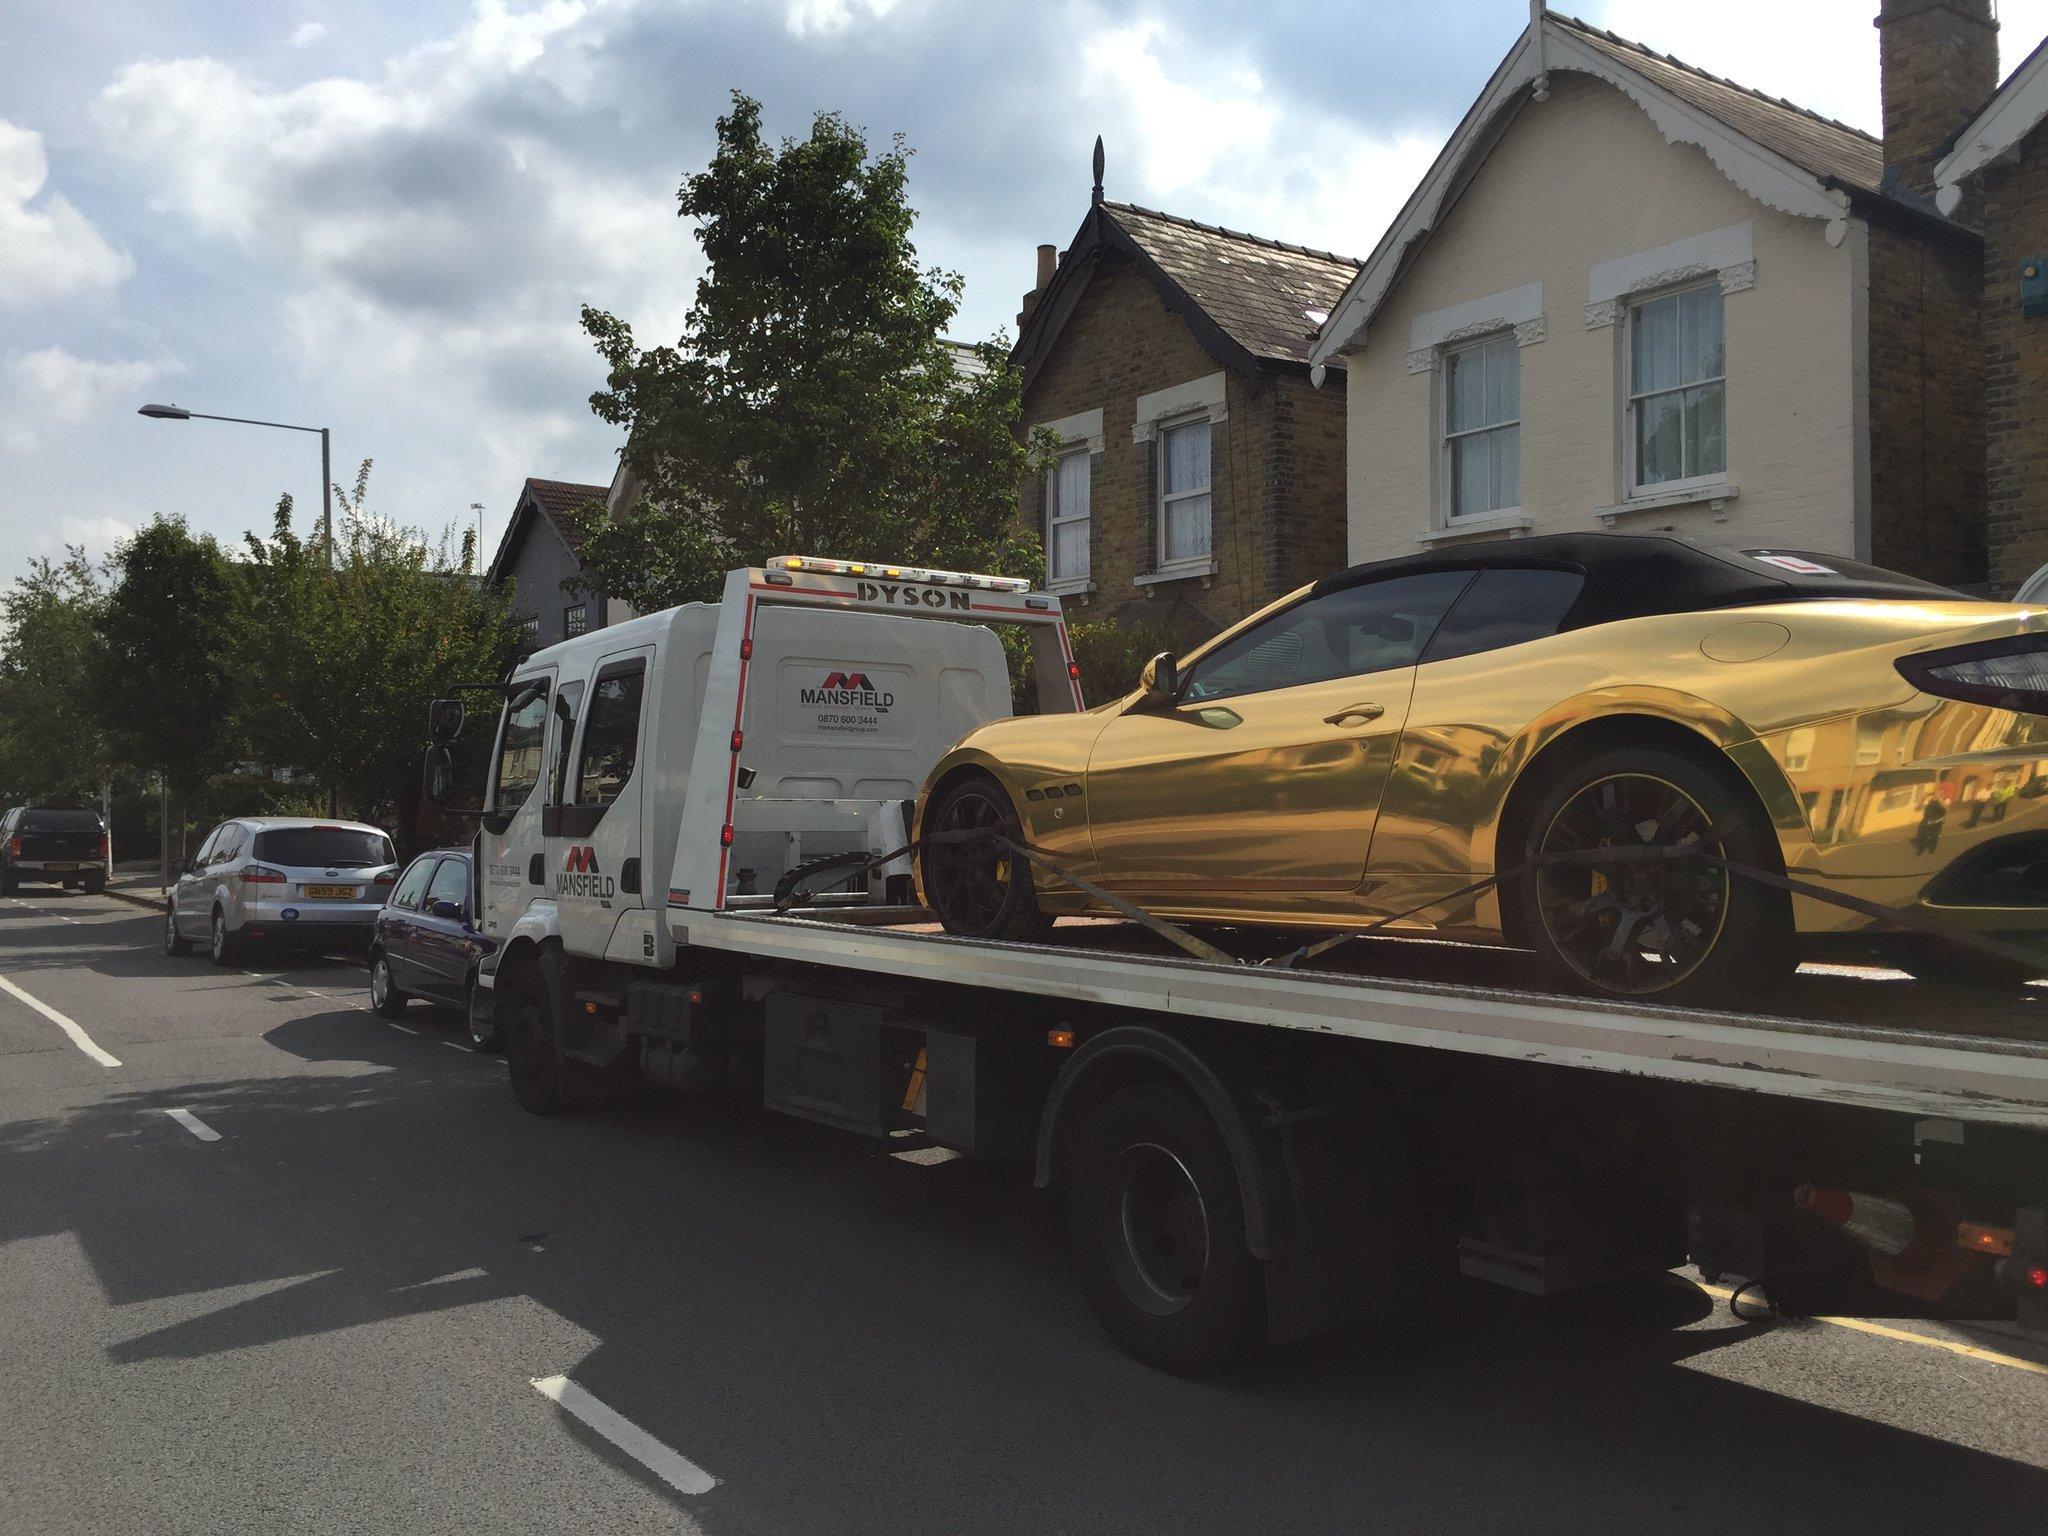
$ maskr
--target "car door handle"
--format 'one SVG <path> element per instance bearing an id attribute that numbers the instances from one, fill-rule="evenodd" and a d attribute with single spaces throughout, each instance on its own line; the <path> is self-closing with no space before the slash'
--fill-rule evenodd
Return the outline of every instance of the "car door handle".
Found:
<path id="1" fill-rule="evenodd" d="M 1359 703 L 1344 708 L 1324 717 L 1325 723 L 1333 725 L 1358 724 L 1369 723 L 1382 717 L 1385 712 L 1384 707 L 1375 703 Z"/>

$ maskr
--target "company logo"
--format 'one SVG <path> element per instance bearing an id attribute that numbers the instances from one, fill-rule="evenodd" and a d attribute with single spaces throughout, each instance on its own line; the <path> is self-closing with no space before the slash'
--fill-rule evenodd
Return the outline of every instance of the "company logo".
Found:
<path id="1" fill-rule="evenodd" d="M 595 848 L 588 846 L 573 846 L 566 851 L 563 870 L 556 875 L 555 892 L 558 897 L 608 900 L 616 893 L 613 878 L 599 872 Z"/>
<path id="2" fill-rule="evenodd" d="M 826 674 L 821 686 L 799 688 L 799 702 L 806 706 L 826 706 L 858 708 L 885 713 L 893 707 L 894 693 L 875 688 L 865 671 L 835 670 Z"/>
<path id="3" fill-rule="evenodd" d="M 967 591 L 860 581 L 856 583 L 859 601 L 895 606 L 972 611 L 971 593 Z"/>

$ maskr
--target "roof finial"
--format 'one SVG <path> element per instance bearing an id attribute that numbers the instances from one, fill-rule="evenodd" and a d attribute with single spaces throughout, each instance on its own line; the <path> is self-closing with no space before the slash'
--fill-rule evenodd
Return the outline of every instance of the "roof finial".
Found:
<path id="1" fill-rule="evenodd" d="M 1105 160 L 1103 138 L 1098 134 L 1095 141 L 1092 160 L 1093 176 L 1093 185 L 1091 197 L 1091 206 L 1100 204 L 1103 200 L 1104 192 L 1103 183 Z"/>

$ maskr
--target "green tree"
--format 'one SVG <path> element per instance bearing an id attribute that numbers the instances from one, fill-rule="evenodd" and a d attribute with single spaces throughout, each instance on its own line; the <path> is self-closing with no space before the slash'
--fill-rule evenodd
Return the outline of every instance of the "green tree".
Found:
<path id="1" fill-rule="evenodd" d="M 758 103 L 736 92 L 709 166 L 681 185 L 680 215 L 694 221 L 707 266 L 677 343 L 642 350 L 625 321 L 586 305 L 582 320 L 608 367 L 608 386 L 591 397 L 597 415 L 627 430 L 626 463 L 644 487 L 643 501 L 615 523 L 593 504 L 577 515 L 589 584 L 644 611 L 716 596 L 722 571 L 782 554 L 817 552 L 1036 576 L 1040 553 L 1018 530 L 1014 498 L 1028 458 L 1016 435 L 1020 385 L 998 343 L 978 347 L 979 370 L 962 371 L 944 337 L 962 293 L 958 275 L 918 265 L 906 186 L 909 151 L 900 137 L 872 156 L 864 136 L 835 114 L 819 114 L 807 139 L 765 142 Z"/>
<path id="2" fill-rule="evenodd" d="M 0 789 L 8 799 L 95 798 L 115 772 L 113 750 L 93 704 L 101 644 L 98 623 L 108 597 L 103 573 L 75 546 L 58 563 L 41 557 L 0 596 Z"/>
<path id="3" fill-rule="evenodd" d="M 294 531 L 292 498 L 280 498 L 269 538 L 247 535 L 249 616 L 233 655 L 240 716 L 254 761 L 305 775 L 333 791 L 351 812 L 411 833 L 418 813 L 419 774 L 427 703 L 454 683 L 496 680 L 510 661 L 516 636 L 504 595 L 487 591 L 469 571 L 474 555 L 471 535 L 430 543 L 419 531 L 386 522 L 366 508 L 369 461 L 364 462 L 352 493 L 341 495 L 331 571 L 319 541 L 306 542 Z"/>
<path id="4" fill-rule="evenodd" d="M 115 584 L 98 614 L 97 698 L 100 721 L 121 756 L 140 770 L 161 772 L 173 793 L 186 802 L 202 799 L 207 782 L 237 760 L 230 657 L 246 620 L 246 591 L 237 571 L 211 536 L 194 536 L 183 520 L 160 515 L 117 549 L 111 564 Z"/>

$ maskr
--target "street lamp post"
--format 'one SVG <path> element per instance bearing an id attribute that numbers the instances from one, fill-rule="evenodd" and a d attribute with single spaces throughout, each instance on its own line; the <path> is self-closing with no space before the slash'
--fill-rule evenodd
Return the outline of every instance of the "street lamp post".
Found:
<path id="1" fill-rule="evenodd" d="M 323 499 L 322 536 L 327 563 L 331 569 L 333 562 L 332 482 L 330 460 L 330 429 L 197 412 L 172 404 L 149 403 L 139 408 L 138 414 L 154 419 L 181 420 L 199 419 L 252 425 L 318 434 L 321 444 L 321 468 Z"/>

